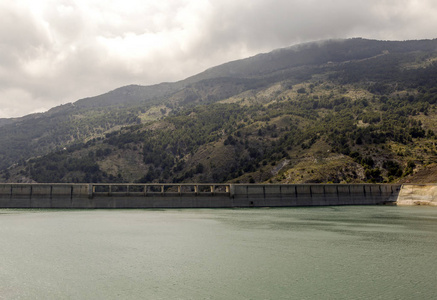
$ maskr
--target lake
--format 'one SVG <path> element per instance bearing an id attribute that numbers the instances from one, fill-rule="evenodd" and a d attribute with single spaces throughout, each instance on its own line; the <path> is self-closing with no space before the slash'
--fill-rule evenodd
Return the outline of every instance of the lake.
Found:
<path id="1" fill-rule="evenodd" d="M 339 206 L 331 207 L 257 209 L 111 210 L 29 210 L 7 209 L 0 210 L 0 299 L 409 299 L 426 299 L 437 298 L 437 209 L 428 207 L 366 206 Z"/>

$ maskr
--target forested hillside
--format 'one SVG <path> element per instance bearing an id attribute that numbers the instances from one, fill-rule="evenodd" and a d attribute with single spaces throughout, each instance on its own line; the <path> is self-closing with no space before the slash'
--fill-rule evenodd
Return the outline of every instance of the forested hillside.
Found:
<path id="1" fill-rule="evenodd" d="M 0 122 L 0 165 L 2 169 L 0 180 L 11 182 L 264 182 L 296 183 L 301 182 L 431 182 L 437 172 L 435 138 L 437 127 L 437 41 L 420 41 L 390 42 L 353 39 L 306 44 L 279 50 L 219 66 L 177 83 L 169 83 L 150 87 L 128 86 L 98 97 L 85 99 L 53 109 L 46 113 Z"/>

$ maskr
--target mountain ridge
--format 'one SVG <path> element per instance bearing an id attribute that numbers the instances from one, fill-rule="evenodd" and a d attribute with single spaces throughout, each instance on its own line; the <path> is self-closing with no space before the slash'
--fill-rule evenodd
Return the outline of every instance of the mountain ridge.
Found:
<path id="1" fill-rule="evenodd" d="M 412 169 L 424 170 L 433 163 L 430 153 L 436 151 L 426 145 L 427 153 L 423 152 L 426 143 L 433 143 L 435 92 L 433 88 L 437 80 L 437 40 L 399 41 L 381 41 L 356 38 L 308 43 L 280 49 L 220 65 L 180 81 L 149 86 L 132 85 L 121 87 L 98 96 L 81 99 L 71 104 L 55 107 L 45 113 L 27 116 L 10 121 L 0 120 L 0 138 L 5 142 L 0 145 L 0 167 L 3 171 L 3 180 L 55 181 L 155 181 L 254 181 L 291 182 L 292 172 L 299 172 L 301 182 L 354 181 L 358 182 L 408 180 Z M 293 170 L 301 167 L 307 156 L 314 161 L 325 161 L 324 165 L 311 164 L 309 174 Z M 413 155 L 399 155 L 405 147 L 418 150 L 429 162 L 425 163 Z M 365 151 L 363 146 L 385 154 L 388 163 Z M 340 134 L 334 135 L 336 118 L 343 120 L 338 126 Z M 415 149 L 414 143 L 420 143 L 423 150 Z M 386 126 L 393 126 L 393 133 L 386 130 Z M 52 165 L 48 157 L 60 163 Z M 223 115 L 223 120 L 217 119 L 215 114 Z M 159 136 L 168 143 L 159 142 Z M 135 158 L 131 161 L 124 156 Z"/>
<path id="2" fill-rule="evenodd" d="M 144 85 L 132 84 L 116 88 L 100 95 L 87 97 L 79 99 L 74 102 L 61 105 L 52 108 L 48 111 L 72 104 L 81 107 L 94 107 L 103 104 L 111 106 L 123 104 L 120 100 L 131 102 L 139 102 L 159 97 L 164 97 L 181 89 L 189 85 L 206 79 L 227 77 L 250 78 L 254 71 L 250 69 L 256 69 L 258 74 L 266 75 L 266 70 L 255 62 L 260 61 L 265 63 L 265 58 L 276 56 L 284 53 L 287 57 L 291 54 L 304 50 L 311 50 L 320 49 L 320 46 L 333 45 L 343 45 L 349 43 L 362 42 L 368 45 L 367 43 L 378 44 L 385 47 L 372 48 L 373 52 L 369 55 L 359 54 L 353 59 L 360 59 L 369 58 L 381 54 L 385 50 L 399 50 L 398 45 L 402 45 L 403 51 L 433 50 L 437 50 L 437 39 L 410 40 L 404 41 L 376 40 L 360 38 L 351 38 L 349 39 L 331 39 L 304 43 L 276 49 L 269 52 L 257 54 L 251 57 L 235 60 L 209 68 L 200 73 L 175 82 L 166 82 L 150 85 Z M 315 61 L 309 62 L 298 57 L 294 59 L 299 61 L 299 64 L 294 62 L 281 68 L 276 66 L 270 68 L 274 73 L 282 70 L 309 64 L 319 64 L 337 61 L 340 62 L 348 58 L 346 53 L 341 59 L 336 51 L 335 54 Z M 0 125 L 36 115 L 42 114 L 38 113 L 14 118 L 0 118 Z M 233 71 L 228 69 L 231 65 L 234 69 L 243 68 L 243 71 Z M 364 44 L 360 43 L 353 47 L 359 47 Z M 417 43 L 423 44 L 417 48 Z M 271 64 L 273 59 L 268 59 Z M 328 52 L 334 50 L 328 48 Z M 323 47 L 322 51 L 327 51 Z M 333 59 L 337 56 L 337 60 Z"/>

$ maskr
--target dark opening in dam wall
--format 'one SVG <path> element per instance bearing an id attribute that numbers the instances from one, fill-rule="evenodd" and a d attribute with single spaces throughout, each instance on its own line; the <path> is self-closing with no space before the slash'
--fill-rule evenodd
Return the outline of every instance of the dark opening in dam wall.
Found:
<path id="1" fill-rule="evenodd" d="M 396 203 L 401 189 L 401 185 L 391 184 L 285 184 L 280 185 L 268 184 L 0 184 L 0 208 L 221 208 L 244 207 L 283 207 L 306 206 L 347 205 L 372 205 L 392 203 Z"/>

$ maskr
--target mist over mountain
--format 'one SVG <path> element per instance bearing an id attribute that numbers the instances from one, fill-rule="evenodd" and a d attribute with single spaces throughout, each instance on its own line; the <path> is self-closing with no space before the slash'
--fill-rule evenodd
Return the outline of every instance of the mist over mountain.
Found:
<path id="1" fill-rule="evenodd" d="M 51 182 L 218 182 L 365 182 L 428 181 L 435 172 L 435 144 L 437 88 L 437 40 L 399 41 L 380 41 L 357 38 L 344 40 L 330 40 L 304 44 L 278 50 L 214 67 L 182 81 L 149 86 L 129 85 L 98 96 L 82 99 L 74 103 L 58 106 L 46 112 L 13 119 L 0 119 L 0 165 L 2 181 Z"/>

